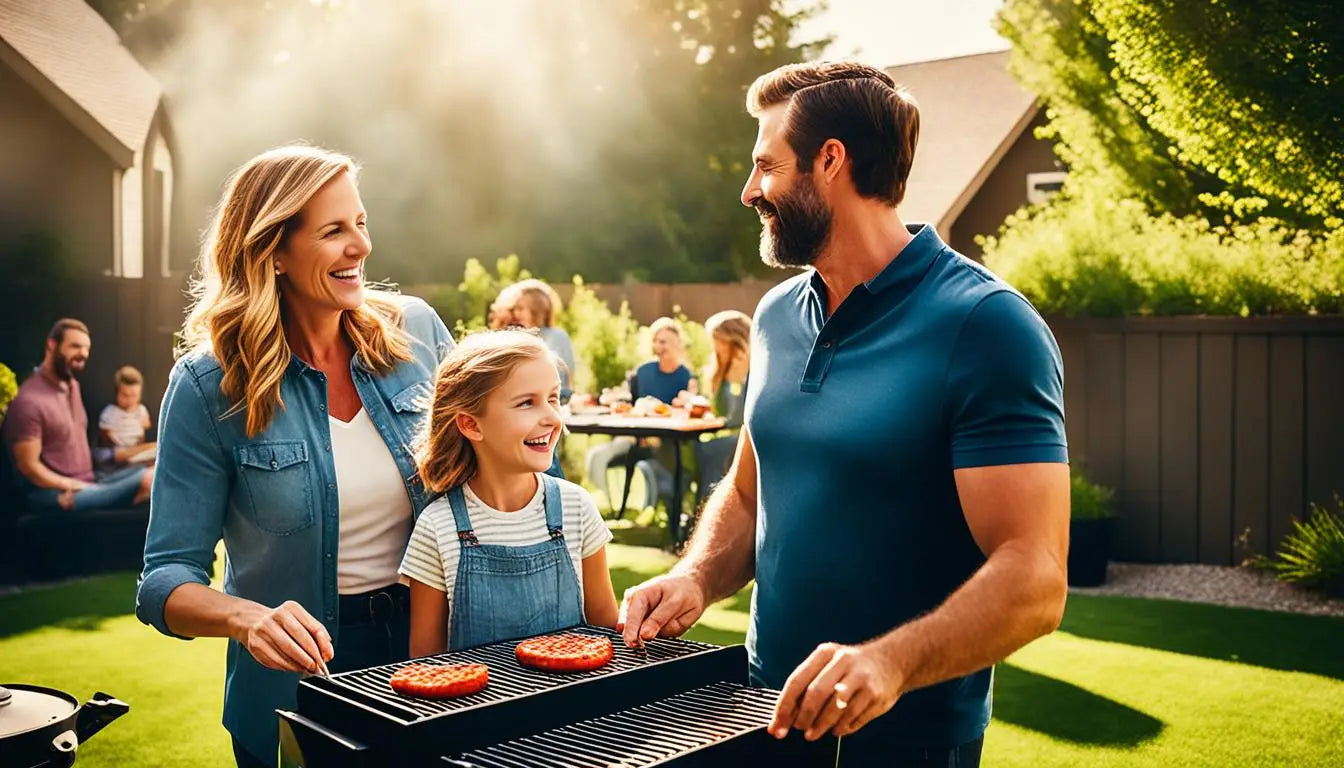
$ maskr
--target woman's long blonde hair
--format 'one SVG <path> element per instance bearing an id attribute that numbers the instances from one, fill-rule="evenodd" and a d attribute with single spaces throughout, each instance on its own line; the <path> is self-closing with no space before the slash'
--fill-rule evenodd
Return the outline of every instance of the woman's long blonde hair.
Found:
<path id="1" fill-rule="evenodd" d="M 239 168 L 229 180 L 203 244 L 196 278 L 191 287 L 193 303 L 183 327 L 179 353 L 205 349 L 213 352 L 223 371 L 220 389 L 231 404 L 225 416 L 246 410 L 246 434 L 251 437 L 265 430 L 273 420 L 276 407 L 284 407 L 280 394 L 282 377 L 293 356 L 282 326 L 282 301 L 272 259 L 298 221 L 304 205 L 326 184 L 343 172 L 357 176 L 358 166 L 348 156 L 311 146 L 289 145 L 262 153 Z M 368 290 L 362 307 L 342 312 L 341 326 L 362 365 L 371 372 L 386 373 L 399 361 L 412 359 L 400 307 L 393 294 Z"/>
<path id="2" fill-rule="evenodd" d="M 470 440 L 461 433 L 457 423 L 457 414 L 464 413 L 479 417 L 483 412 L 488 395 L 503 384 L 521 364 L 538 359 L 553 361 L 553 355 L 535 332 L 513 329 L 483 331 L 466 336 L 438 368 L 432 407 L 425 434 L 419 441 L 416 457 L 421 479 L 431 492 L 443 492 L 464 483 L 477 473 L 478 459 Z"/>
<path id="3" fill-rule="evenodd" d="M 738 310 L 724 310 L 713 315 L 706 320 L 705 328 L 712 338 L 722 339 L 730 345 L 736 353 L 744 359 L 749 359 L 750 350 L 751 318 Z M 711 390 L 708 394 L 712 397 L 718 390 L 727 374 L 732 362 L 732 358 L 724 359 L 718 356 L 717 346 L 707 377 L 711 383 Z"/>

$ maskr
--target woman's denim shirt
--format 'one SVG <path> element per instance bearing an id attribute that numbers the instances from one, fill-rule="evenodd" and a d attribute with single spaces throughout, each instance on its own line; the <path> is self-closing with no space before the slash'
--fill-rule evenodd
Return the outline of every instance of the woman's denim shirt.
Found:
<path id="1" fill-rule="evenodd" d="M 159 449 L 152 494 L 143 573 L 139 580 L 136 615 L 142 621 L 173 637 L 164 619 L 164 606 L 172 590 L 185 583 L 208 585 L 216 545 L 222 536 L 227 553 L 223 583 L 224 592 L 273 607 L 292 599 L 322 622 L 339 648 L 337 573 L 339 508 L 328 418 L 326 376 L 293 357 L 280 385 L 284 408 L 277 408 L 273 422 L 257 436 L 246 437 L 244 412 L 223 418 L 230 405 L 220 391 L 221 369 L 213 355 L 198 352 L 181 358 L 173 368 L 160 412 Z M 432 308 L 420 300 L 402 296 L 405 328 L 414 358 L 385 375 L 371 373 L 353 360 L 351 373 L 362 404 L 395 459 L 416 517 L 427 501 L 410 446 L 428 413 L 438 364 L 454 346 L 449 332 Z M 223 724 L 257 756 L 274 754 L 277 737 L 275 708 L 294 708 L 298 675 L 263 668 L 236 641 L 228 644 Z"/>

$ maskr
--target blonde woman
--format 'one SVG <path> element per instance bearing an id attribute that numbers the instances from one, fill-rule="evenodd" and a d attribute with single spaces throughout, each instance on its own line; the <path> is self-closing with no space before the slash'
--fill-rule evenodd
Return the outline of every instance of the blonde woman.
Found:
<path id="1" fill-rule="evenodd" d="M 527 279 L 511 285 L 502 291 L 496 303 L 499 307 L 507 309 L 511 313 L 512 323 L 530 329 L 536 329 L 545 344 L 564 365 L 560 368 L 561 384 L 561 402 L 567 402 L 572 392 L 571 381 L 576 362 L 572 341 L 566 332 L 554 323 L 561 306 L 559 297 L 547 283 L 536 279 Z"/>
<path id="2" fill-rule="evenodd" d="M 371 241 L 353 161 L 340 154 L 301 145 L 268 151 L 244 164 L 229 181 L 202 251 L 194 302 L 183 330 L 183 353 L 173 370 L 162 405 L 159 460 L 153 488 L 144 567 L 137 594 L 137 617 L 168 635 L 229 637 L 223 717 L 239 766 L 275 765 L 277 754 L 276 708 L 294 708 L 298 674 L 350 669 L 407 658 L 409 592 L 396 573 L 416 517 L 427 501 L 410 447 L 426 416 L 435 369 L 454 345 L 442 321 L 424 302 L 372 290 L 364 282 Z M 208 587 L 215 547 L 222 536 L 227 552 L 222 593 Z"/>
<path id="3" fill-rule="evenodd" d="M 706 376 L 710 386 L 708 392 L 716 414 L 726 419 L 725 428 L 739 429 L 743 422 L 743 406 L 750 363 L 750 338 L 752 326 L 751 317 L 737 310 L 724 310 L 713 315 L 705 321 L 705 329 L 711 339 L 714 350 L 714 359 Z"/>

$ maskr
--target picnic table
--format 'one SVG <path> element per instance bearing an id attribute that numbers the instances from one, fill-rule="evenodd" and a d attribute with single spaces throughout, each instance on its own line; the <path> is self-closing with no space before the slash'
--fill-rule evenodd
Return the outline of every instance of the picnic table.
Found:
<path id="1" fill-rule="evenodd" d="M 669 531 L 674 545 L 681 543 L 682 484 L 684 471 L 681 444 L 687 440 L 697 440 L 700 435 L 724 428 L 725 420 L 717 417 L 705 418 L 691 418 L 677 415 L 661 417 L 637 417 L 626 415 L 600 414 L 575 414 L 567 417 L 565 423 L 569 431 L 578 434 L 600 434 L 614 437 L 653 438 L 668 440 L 673 446 L 674 462 L 672 498 L 668 509 Z M 623 515 L 636 460 L 636 452 L 630 451 L 626 459 L 626 478 L 618 515 Z"/>

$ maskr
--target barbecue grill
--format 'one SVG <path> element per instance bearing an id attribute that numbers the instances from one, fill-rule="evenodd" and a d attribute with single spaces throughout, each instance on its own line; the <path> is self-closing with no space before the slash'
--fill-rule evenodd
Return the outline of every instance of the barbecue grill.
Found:
<path id="1" fill-rule="evenodd" d="M 391 691 L 389 680 L 402 663 L 306 679 L 299 683 L 296 711 L 279 710 L 282 764 L 320 768 L 327 765 L 379 768 L 436 765 L 446 768 L 554 768 L 558 767 L 635 768 L 646 766 L 740 766 L 744 760 L 757 760 L 762 766 L 834 766 L 836 741 L 828 737 L 810 744 L 794 733 L 781 742 L 765 733 L 779 692 L 748 685 L 745 647 L 721 647 L 681 639 L 655 638 L 641 652 L 627 648 L 614 631 L 583 625 L 565 631 L 606 636 L 614 642 L 614 660 L 601 669 L 575 673 L 551 673 L 520 666 L 513 653 L 518 639 L 427 657 L 426 662 L 449 664 L 487 663 L 491 680 L 482 692 L 452 699 L 435 700 L 403 696 Z"/>

